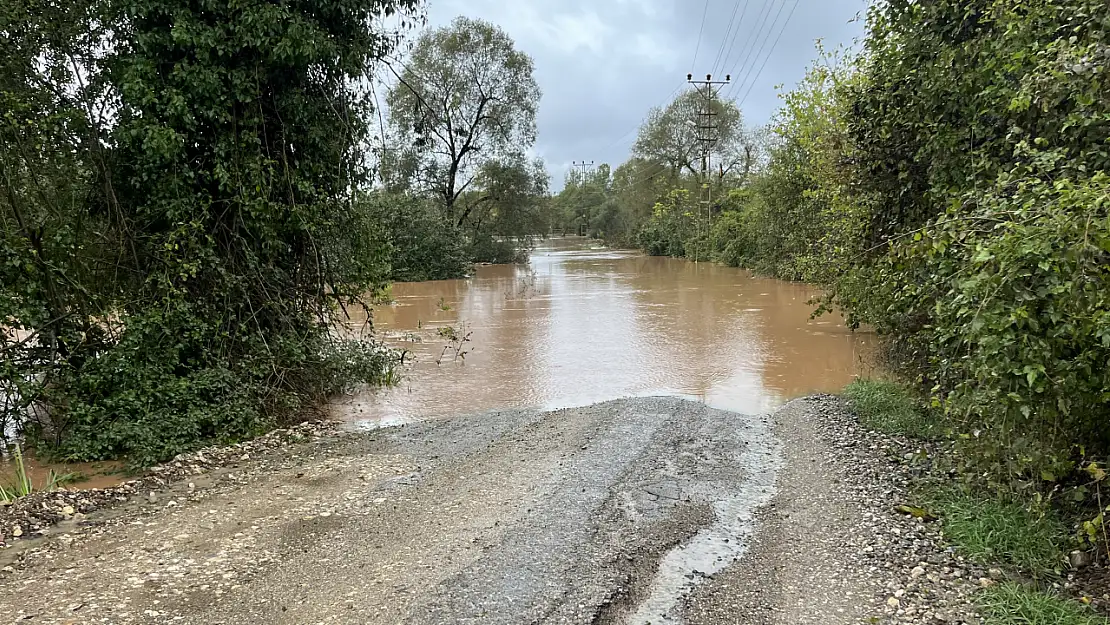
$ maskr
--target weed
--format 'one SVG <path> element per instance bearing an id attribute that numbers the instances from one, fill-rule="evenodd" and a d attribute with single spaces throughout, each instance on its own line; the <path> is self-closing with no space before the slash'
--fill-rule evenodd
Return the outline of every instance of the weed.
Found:
<path id="1" fill-rule="evenodd" d="M 945 536 L 959 547 L 974 561 L 984 564 L 1002 562 L 1013 566 L 1037 578 L 1052 574 L 1059 569 L 1062 561 L 1061 547 L 1066 539 L 1067 529 L 1050 510 L 1036 511 L 1025 506 L 997 497 L 986 497 L 958 489 L 948 489 L 933 494 L 932 503 L 943 515 Z"/>
<path id="2" fill-rule="evenodd" d="M 452 311 L 452 306 L 446 302 L 444 298 L 440 297 L 437 303 L 437 307 L 440 311 L 447 312 Z"/>
<path id="3" fill-rule="evenodd" d="M 1109 625 L 1110 621 L 1093 613 L 1091 609 L 1079 603 L 1041 592 L 1020 584 L 1008 582 L 986 589 L 979 594 L 979 602 L 983 610 L 986 625 Z"/>
<path id="4" fill-rule="evenodd" d="M 850 384 L 844 389 L 843 393 L 865 426 L 889 434 L 903 435 L 920 438 L 929 438 L 936 434 L 936 425 L 907 388 L 894 382 L 880 380 L 860 379 Z"/>
<path id="5" fill-rule="evenodd" d="M 6 486 L 0 485 L 0 501 L 5 502 L 9 502 L 17 498 L 31 494 L 33 491 L 33 485 L 26 467 L 20 445 L 13 446 L 11 463 L 15 471 L 15 482 Z"/>
<path id="6" fill-rule="evenodd" d="M 471 341 L 472 332 L 467 330 L 466 324 L 463 322 L 461 331 L 452 326 L 446 326 L 442 327 L 437 330 L 437 335 L 447 340 L 448 344 L 444 346 L 440 356 L 436 361 L 436 365 L 441 364 L 444 357 L 448 352 L 453 352 L 453 362 L 457 361 L 461 359 L 465 361 L 465 357 L 469 351 L 465 349 L 465 344 Z"/>
<path id="7" fill-rule="evenodd" d="M 19 498 L 27 496 L 36 491 L 24 458 L 21 447 L 17 444 L 13 447 L 11 463 L 15 473 L 15 482 L 7 485 L 0 485 L 0 502 L 9 503 Z M 80 479 L 80 473 L 60 473 L 50 470 L 43 491 L 49 492 Z"/>

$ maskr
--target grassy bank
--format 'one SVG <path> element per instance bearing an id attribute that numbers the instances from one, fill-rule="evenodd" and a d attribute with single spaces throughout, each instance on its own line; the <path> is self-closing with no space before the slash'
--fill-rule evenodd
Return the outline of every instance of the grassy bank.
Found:
<path id="1" fill-rule="evenodd" d="M 859 380 L 846 387 L 843 394 L 865 427 L 888 434 L 920 439 L 932 458 L 931 468 L 916 486 L 917 497 L 942 524 L 944 537 L 974 563 L 994 569 L 1004 581 L 982 589 L 977 599 L 987 625 L 1108 625 L 1110 621 L 1089 606 L 1087 598 L 1060 592 L 1070 567 L 1068 552 L 1080 545 L 1068 527 L 1082 524 L 1082 513 L 1051 503 L 1051 499 L 1023 496 L 1006 489 L 987 489 L 977 476 L 961 473 L 961 448 L 948 438 L 940 415 L 922 403 L 908 387 L 893 381 Z"/>

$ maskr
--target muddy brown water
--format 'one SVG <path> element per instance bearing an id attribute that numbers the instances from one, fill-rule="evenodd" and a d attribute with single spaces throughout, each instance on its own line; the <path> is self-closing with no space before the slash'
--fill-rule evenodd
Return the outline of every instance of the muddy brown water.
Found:
<path id="1" fill-rule="evenodd" d="M 579 406 L 626 396 L 673 395 L 704 401 L 713 407 L 749 414 L 765 412 L 803 394 L 838 391 L 856 376 L 871 373 L 874 336 L 848 330 L 837 315 L 810 320 L 813 305 L 807 303 L 820 292 L 810 285 L 760 278 L 740 269 L 606 249 L 583 237 L 541 241 L 527 266 L 480 266 L 470 279 L 396 284 L 392 288 L 393 304 L 374 308 L 374 330 L 392 345 L 409 352 L 403 380 L 398 386 L 364 392 L 336 402 L 334 413 L 358 426 L 379 427 L 423 419 L 523 407 L 553 408 Z M 438 333 L 448 326 L 467 338 L 459 358 L 453 355 L 458 346 Z M 366 319 L 353 315 L 348 328 L 357 332 Z"/>

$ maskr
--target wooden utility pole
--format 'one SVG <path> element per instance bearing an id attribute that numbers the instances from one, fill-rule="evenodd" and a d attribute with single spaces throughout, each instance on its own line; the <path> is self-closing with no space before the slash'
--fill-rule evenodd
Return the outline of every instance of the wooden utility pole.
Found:
<path id="1" fill-rule="evenodd" d="M 719 138 L 719 127 L 715 119 L 718 114 L 714 106 L 720 89 L 731 82 L 731 76 L 727 74 L 724 81 L 714 80 L 711 74 L 707 74 L 705 80 L 694 80 L 693 75 L 688 73 L 687 78 L 688 83 L 694 85 L 698 92 L 703 96 L 702 107 L 698 114 L 698 119 L 696 123 L 698 143 L 701 147 L 702 157 L 701 165 L 702 175 L 702 192 L 700 202 L 706 206 L 708 228 L 711 234 L 712 218 L 712 192 L 711 177 L 712 165 L 711 161 L 713 149 Z M 700 249 L 695 249 L 695 263 L 699 262 L 699 255 Z"/>

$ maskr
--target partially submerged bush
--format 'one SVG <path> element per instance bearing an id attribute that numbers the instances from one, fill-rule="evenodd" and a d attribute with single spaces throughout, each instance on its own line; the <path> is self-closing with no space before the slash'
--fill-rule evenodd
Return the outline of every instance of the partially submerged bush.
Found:
<path id="1" fill-rule="evenodd" d="M 405 282 L 462 278 L 470 268 L 469 252 L 465 238 L 460 230 L 433 201 L 407 194 L 376 192 L 360 196 L 358 209 L 381 225 L 389 242 L 390 277 L 395 281 Z"/>
<path id="2" fill-rule="evenodd" d="M 21 25 L 6 31 L 0 69 L 0 313 L 0 426 L 34 417 L 28 428 L 68 459 L 126 456 L 133 464 L 147 464 L 214 442 L 239 440 L 309 409 L 352 375 L 364 380 L 377 378 L 376 350 L 332 364 L 330 322 L 338 304 L 380 289 L 388 277 L 387 250 L 380 228 L 354 211 L 352 191 L 366 180 L 367 108 L 357 85 L 369 80 L 368 68 L 395 45 L 395 35 L 372 27 L 381 16 L 414 10 L 415 0 L 254 4 L 87 0 L 63 5 L 47 2 L 6 3 L 0 9 L 0 23 Z"/>

